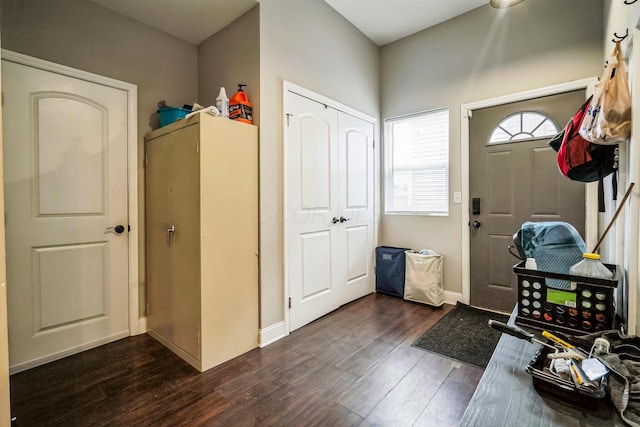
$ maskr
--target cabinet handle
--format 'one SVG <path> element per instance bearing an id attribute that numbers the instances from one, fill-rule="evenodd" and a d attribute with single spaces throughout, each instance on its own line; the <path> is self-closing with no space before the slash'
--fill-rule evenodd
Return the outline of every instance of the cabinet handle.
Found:
<path id="1" fill-rule="evenodd" d="M 173 225 L 168 228 L 167 229 L 167 243 L 170 247 L 171 243 L 171 238 L 173 234 L 175 231 L 175 226 Z"/>

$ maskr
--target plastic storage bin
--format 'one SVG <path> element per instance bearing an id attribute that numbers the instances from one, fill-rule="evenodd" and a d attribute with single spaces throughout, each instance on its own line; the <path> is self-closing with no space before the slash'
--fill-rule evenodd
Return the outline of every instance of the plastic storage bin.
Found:
<path id="1" fill-rule="evenodd" d="M 404 299 L 412 301 L 424 303 L 435 306 L 441 306 L 444 302 L 443 273 L 443 256 L 439 254 L 431 255 L 422 254 L 412 251 L 405 251 L 406 261 L 405 282 L 404 293 Z"/>
<path id="2" fill-rule="evenodd" d="M 384 246 L 376 247 L 376 291 L 380 293 L 403 298 L 404 297 L 405 275 L 405 252 L 409 248 L 401 248 Z"/>
<path id="3" fill-rule="evenodd" d="M 516 323 L 540 329 L 556 330 L 570 334 L 584 334 L 604 330 L 615 329 L 626 324 L 626 307 L 623 286 L 619 283 L 621 278 L 615 265 L 604 264 L 614 275 L 614 279 L 603 279 L 525 269 L 522 262 L 513 268 L 518 278 L 518 299 Z M 555 284 L 564 286 L 550 286 L 550 283 Z"/>
<path id="4" fill-rule="evenodd" d="M 165 107 L 157 110 L 160 119 L 160 123 L 161 127 L 168 125 L 176 121 L 180 118 L 183 118 L 192 111 L 184 108 L 170 107 Z"/>

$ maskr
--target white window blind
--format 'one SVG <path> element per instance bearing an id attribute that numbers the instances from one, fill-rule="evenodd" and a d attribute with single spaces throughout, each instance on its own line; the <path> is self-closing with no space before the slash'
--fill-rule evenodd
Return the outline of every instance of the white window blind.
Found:
<path id="1" fill-rule="evenodd" d="M 396 213 L 434 215 L 448 215 L 449 118 L 449 109 L 441 109 L 404 117 L 385 120 L 385 156 L 386 160 L 385 177 L 385 213 Z"/>

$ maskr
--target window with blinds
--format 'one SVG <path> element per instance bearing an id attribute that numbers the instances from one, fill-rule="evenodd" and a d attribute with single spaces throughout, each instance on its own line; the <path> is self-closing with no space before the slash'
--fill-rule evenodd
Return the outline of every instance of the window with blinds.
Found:
<path id="1" fill-rule="evenodd" d="M 385 120 L 385 212 L 391 214 L 411 214 L 448 216 L 449 121 L 449 109 L 440 109 L 403 117 Z"/>

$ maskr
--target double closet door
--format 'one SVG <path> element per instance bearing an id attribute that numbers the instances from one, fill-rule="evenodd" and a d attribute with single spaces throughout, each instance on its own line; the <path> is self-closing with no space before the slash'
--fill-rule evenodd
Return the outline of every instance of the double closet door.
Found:
<path id="1" fill-rule="evenodd" d="M 345 304 L 374 291 L 373 255 L 375 234 L 374 229 L 374 122 L 336 109 L 292 92 L 287 92 L 287 113 L 285 153 L 285 219 L 286 263 L 289 292 L 289 330 L 293 331 Z"/>

